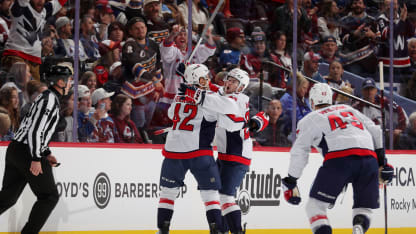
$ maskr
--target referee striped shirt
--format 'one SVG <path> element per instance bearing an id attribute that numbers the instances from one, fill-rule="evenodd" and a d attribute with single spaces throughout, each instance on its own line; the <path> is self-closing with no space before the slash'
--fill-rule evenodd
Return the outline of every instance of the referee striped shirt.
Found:
<path id="1" fill-rule="evenodd" d="M 31 106 L 29 112 L 25 115 L 17 132 L 14 140 L 28 145 L 30 150 L 33 161 L 40 161 L 42 156 L 48 156 L 51 152 L 48 146 L 59 120 L 59 101 L 56 95 L 50 90 L 46 90 L 38 96 Z"/>

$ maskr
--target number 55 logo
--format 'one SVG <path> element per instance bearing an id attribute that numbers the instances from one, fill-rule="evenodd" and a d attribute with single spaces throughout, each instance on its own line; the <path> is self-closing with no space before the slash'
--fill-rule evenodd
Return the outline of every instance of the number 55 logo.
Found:
<path id="1" fill-rule="evenodd" d="M 96 204 L 98 208 L 103 209 L 108 205 L 111 195 L 111 190 L 110 181 L 108 177 L 105 173 L 101 172 L 97 176 L 94 182 L 93 189 L 93 193 L 95 204 Z"/>

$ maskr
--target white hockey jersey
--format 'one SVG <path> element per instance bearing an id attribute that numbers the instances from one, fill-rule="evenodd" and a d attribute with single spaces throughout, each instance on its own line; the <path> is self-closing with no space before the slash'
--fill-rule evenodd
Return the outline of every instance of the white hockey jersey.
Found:
<path id="1" fill-rule="evenodd" d="M 164 42 L 160 44 L 160 49 L 161 57 L 163 64 L 163 71 L 165 92 L 163 97 L 161 97 L 160 102 L 171 104 L 173 102 L 176 92 L 180 85 L 183 81 L 182 77 L 178 76 L 176 73 L 176 69 L 180 63 L 184 63 L 186 57 L 186 53 L 182 53 L 180 49 L 176 46 L 174 42 L 168 43 Z M 191 61 L 192 64 L 197 64 L 205 62 L 209 57 L 215 54 L 216 47 L 206 43 L 201 45 L 197 49 L 193 58 Z"/>
<path id="2" fill-rule="evenodd" d="M 370 155 L 377 158 L 376 154 L 373 150 L 382 148 L 382 132 L 380 126 L 374 124 L 374 122 L 352 107 L 345 105 L 334 105 L 312 112 L 299 121 L 297 129 L 297 138 L 290 152 L 291 156 L 289 170 L 288 174 L 299 179 L 304 168 L 308 162 L 311 146 L 315 147 L 324 157 L 324 161 L 336 158 L 345 157 L 353 155 L 362 156 L 366 156 Z"/>
<path id="3" fill-rule="evenodd" d="M 236 131 L 230 131 L 223 127 L 217 127 L 216 132 L 216 139 L 218 154 L 218 158 L 221 160 L 238 162 L 249 166 L 251 162 L 253 145 L 252 141 L 250 137 L 248 128 L 240 128 Z M 233 114 L 221 115 L 218 121 L 221 126 L 229 126 L 236 125 L 240 126 L 248 121 L 249 115 L 249 97 L 242 93 L 235 93 L 237 94 L 226 95 L 224 96 L 230 97 L 236 99 L 238 110 L 237 112 Z M 222 89 L 221 87 L 220 92 L 221 94 Z M 237 116 L 245 116 L 243 117 L 239 117 Z"/>
<path id="4" fill-rule="evenodd" d="M 29 0 L 15 0 L 10 9 L 12 22 L 9 37 L 6 44 L 5 50 L 3 55 L 14 55 L 35 63 L 41 64 L 41 51 L 42 47 L 40 37 L 46 22 L 46 18 L 47 18 L 57 13 L 66 2 L 68 0 L 53 0 L 44 4 L 43 10 L 39 13 L 32 7 Z"/>
<path id="5" fill-rule="evenodd" d="M 188 102 L 181 100 L 181 96 L 176 95 L 175 100 L 170 107 L 168 111 L 168 116 L 172 119 L 173 123 L 172 129 L 168 133 L 165 146 L 162 153 L 166 158 L 183 159 L 187 159 L 202 156 L 213 156 L 212 144 L 214 137 L 218 119 L 225 114 L 233 114 L 238 113 L 237 99 L 225 96 L 220 96 L 218 93 L 208 92 L 202 105 L 196 105 L 192 102 Z M 229 122 L 223 121 L 219 121 L 217 125 L 231 131 L 241 130 L 245 123 L 227 125 Z M 236 116 L 234 117 L 243 119 L 243 116 Z"/>

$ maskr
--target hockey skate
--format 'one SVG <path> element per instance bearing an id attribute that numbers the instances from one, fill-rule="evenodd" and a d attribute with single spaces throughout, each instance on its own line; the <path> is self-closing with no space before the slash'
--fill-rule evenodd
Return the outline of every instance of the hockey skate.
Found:
<path id="1" fill-rule="evenodd" d="M 159 231 L 155 234 L 169 234 L 169 229 L 170 223 L 169 221 L 165 221 L 161 229 L 159 229 Z"/>
<path id="2" fill-rule="evenodd" d="M 218 229 L 216 227 L 216 223 L 210 223 L 209 226 L 210 230 L 210 234 L 228 234 L 228 232 L 223 232 L 225 233 L 218 231 Z"/>
<path id="3" fill-rule="evenodd" d="M 359 224 L 357 224 L 353 226 L 353 234 L 363 234 L 365 233 L 362 226 Z"/>

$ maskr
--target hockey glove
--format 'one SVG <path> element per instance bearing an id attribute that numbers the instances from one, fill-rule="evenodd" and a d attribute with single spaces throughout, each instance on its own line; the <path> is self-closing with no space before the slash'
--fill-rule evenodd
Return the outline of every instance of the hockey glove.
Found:
<path id="1" fill-rule="evenodd" d="M 385 150 L 384 148 L 380 148 L 375 150 L 377 157 L 379 167 L 380 167 L 386 164 L 387 162 L 385 155 Z"/>
<path id="2" fill-rule="evenodd" d="M 179 88 L 178 91 L 178 95 L 182 96 L 187 100 L 193 101 L 196 104 L 200 104 L 202 105 L 205 98 L 206 91 L 202 90 L 190 85 L 187 85 L 183 83 L 181 83 Z"/>
<path id="3" fill-rule="evenodd" d="M 387 163 L 386 165 L 380 167 L 379 170 L 379 180 L 380 184 L 387 184 L 391 182 L 394 175 L 394 170 L 393 166 Z"/>
<path id="4" fill-rule="evenodd" d="M 265 113 L 262 111 L 260 112 L 259 112 L 254 116 L 250 119 L 249 124 L 249 131 L 252 132 L 256 131 L 257 132 L 263 131 L 267 126 L 269 122 L 269 116 Z"/>
<path id="5" fill-rule="evenodd" d="M 179 63 L 176 69 L 176 74 L 181 77 L 184 78 L 184 75 L 186 67 L 184 63 Z"/>
<path id="6" fill-rule="evenodd" d="M 297 186 L 297 178 L 287 175 L 289 176 L 282 179 L 282 188 L 284 192 L 284 197 L 287 202 L 294 205 L 298 205 L 301 201 L 301 199 L 298 187 Z"/>

